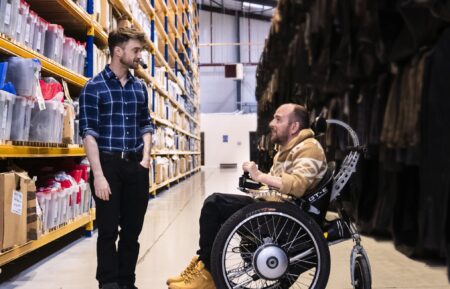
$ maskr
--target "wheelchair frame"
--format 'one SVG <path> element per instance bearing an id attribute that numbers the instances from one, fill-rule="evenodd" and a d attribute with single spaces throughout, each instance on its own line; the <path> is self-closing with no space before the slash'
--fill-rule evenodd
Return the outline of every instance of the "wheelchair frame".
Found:
<path id="1" fill-rule="evenodd" d="M 291 196 L 282 194 L 274 189 L 270 188 L 263 190 L 258 190 L 258 183 L 252 182 L 252 180 L 245 177 L 241 178 L 239 184 L 239 189 L 244 192 L 251 195 L 255 198 L 263 198 L 269 195 L 278 197 L 284 201 L 298 205 L 306 212 L 322 218 L 320 210 L 313 205 L 314 201 L 329 193 L 329 182 L 332 181 L 331 192 L 327 204 L 334 203 L 339 216 L 350 231 L 354 244 L 351 252 L 350 261 L 351 284 L 356 288 L 362 288 L 366 289 L 371 287 L 371 270 L 368 256 L 361 243 L 361 237 L 351 219 L 344 209 L 341 199 L 341 192 L 351 178 L 352 174 L 356 172 L 356 166 L 359 160 L 361 152 L 365 152 L 365 148 L 361 146 L 356 132 L 347 124 L 339 120 L 329 119 L 325 123 L 339 126 L 345 129 L 349 134 L 354 145 L 349 149 L 350 151 L 344 159 L 338 172 L 329 177 L 324 184 L 316 189 L 313 194 L 308 196 L 297 199 Z M 366 265 L 365 272 L 360 268 L 360 274 L 365 275 L 360 278 L 368 278 L 368 280 L 357 280 L 355 275 L 356 265 L 358 259 Z M 339 243 L 349 239 L 344 239 L 333 242 L 328 242 L 328 246 Z M 301 254 L 289 260 L 292 262 L 303 257 Z M 362 285 L 358 284 L 359 281 L 370 285 Z"/>

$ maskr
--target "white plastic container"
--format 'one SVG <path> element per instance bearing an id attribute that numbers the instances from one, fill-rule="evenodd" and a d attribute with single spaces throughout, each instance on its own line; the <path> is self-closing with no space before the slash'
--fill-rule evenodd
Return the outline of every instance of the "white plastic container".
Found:
<path id="1" fill-rule="evenodd" d="M 69 196 L 69 215 L 71 219 L 77 217 L 77 196 L 79 188 L 79 186 L 75 184 L 71 188 L 71 193 Z"/>
<path id="2" fill-rule="evenodd" d="M 82 75 L 84 75 L 85 60 L 86 58 L 87 53 L 86 51 L 85 44 L 77 43 L 76 52 L 77 57 L 78 59 L 76 61 L 74 56 L 74 62 L 77 61 L 77 63 L 74 63 L 74 71 Z"/>
<path id="3" fill-rule="evenodd" d="M 34 29 L 33 45 L 33 50 L 34 50 L 42 54 L 44 54 L 46 32 L 48 28 L 48 22 L 43 19 L 37 16 L 35 30 Z"/>
<path id="4" fill-rule="evenodd" d="M 58 220 L 58 215 L 59 197 L 60 191 L 61 189 L 56 188 L 52 188 L 51 193 L 51 197 L 49 206 L 48 227 L 49 229 L 59 225 Z"/>
<path id="5" fill-rule="evenodd" d="M 62 191 L 63 192 L 61 204 L 62 222 L 66 222 L 69 221 L 69 197 L 71 193 L 71 188 L 67 188 Z"/>
<path id="6" fill-rule="evenodd" d="M 20 1 L 21 0 L 0 0 L 0 33 L 3 33 L 8 36 L 13 37 L 15 36 L 16 29 L 16 25 Z"/>
<path id="7" fill-rule="evenodd" d="M 87 0 L 79 0 L 77 1 L 79 6 L 81 6 L 83 10 L 87 11 Z"/>
<path id="8" fill-rule="evenodd" d="M 61 115 L 60 108 L 60 104 L 56 101 L 45 101 L 46 110 L 42 110 L 36 105 L 31 113 L 31 120 L 29 138 L 32 141 L 52 142 L 56 142 L 56 136 L 59 135 L 59 131 L 61 128 L 62 121 L 61 117 L 57 116 Z"/>
<path id="9" fill-rule="evenodd" d="M 78 67 L 78 53 L 76 53 L 77 45 L 76 40 L 72 38 L 68 37 L 64 37 L 62 64 L 62 65 L 72 70 L 77 71 Z M 75 66 L 75 61 L 77 62 Z"/>
<path id="10" fill-rule="evenodd" d="M 64 108 L 64 104 L 58 101 L 56 110 L 53 112 L 55 113 L 54 118 L 54 124 L 55 124 L 53 132 L 53 140 L 51 140 L 55 143 L 62 143 L 63 126 L 64 118 L 64 112 L 65 112 Z"/>
<path id="11" fill-rule="evenodd" d="M 31 111 L 34 106 L 34 102 L 26 97 L 16 96 L 16 98 L 13 107 L 10 138 L 11 140 L 24 141 L 28 141 L 29 139 L 30 121 Z"/>
<path id="12" fill-rule="evenodd" d="M 62 53 L 63 53 L 62 49 L 63 45 L 64 29 L 60 25 L 54 24 L 49 24 L 46 33 L 45 38 L 45 42 L 44 55 L 53 60 L 59 63 L 63 62 L 62 61 Z"/>
<path id="13" fill-rule="evenodd" d="M 9 140 L 10 138 L 11 127 L 12 119 L 13 107 L 15 99 L 16 96 L 12 94 L 5 91 L 0 90 L 0 140 Z"/>
<path id="14" fill-rule="evenodd" d="M 37 81 L 37 77 L 39 77 L 41 69 L 41 63 L 36 59 L 15 57 L 11 57 L 7 59 L 8 63 L 8 67 L 6 79 L 6 82 L 12 82 L 18 95 L 23 96 L 35 96 L 36 92 Z"/>
<path id="15" fill-rule="evenodd" d="M 30 48 L 33 48 L 33 42 L 35 34 L 35 28 L 38 20 L 38 16 L 37 15 L 34 11 L 30 11 L 27 17 L 26 18 L 25 26 L 24 39 L 23 43 Z"/>
<path id="16" fill-rule="evenodd" d="M 38 201 L 39 204 L 42 210 L 43 218 L 42 217 L 43 225 L 43 229 L 44 231 L 48 231 L 49 227 L 48 228 L 49 218 L 49 212 L 51 197 L 51 193 L 49 192 L 44 191 L 40 191 L 36 193 L 36 194 Z"/>
<path id="17" fill-rule="evenodd" d="M 24 43 L 26 23 L 29 12 L 29 4 L 24 1 L 26 0 L 20 0 L 16 24 L 15 34 L 14 38 L 20 43 Z"/>
<path id="18" fill-rule="evenodd" d="M 83 181 L 85 180 L 82 179 L 79 184 L 81 188 L 82 192 L 81 201 L 81 212 L 82 214 L 88 212 L 89 210 L 91 194 L 90 189 L 88 184 Z"/>

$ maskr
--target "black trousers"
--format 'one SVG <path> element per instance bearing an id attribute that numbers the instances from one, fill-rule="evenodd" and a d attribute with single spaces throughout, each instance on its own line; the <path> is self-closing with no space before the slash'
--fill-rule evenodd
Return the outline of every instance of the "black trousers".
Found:
<path id="1" fill-rule="evenodd" d="M 211 251 L 215 238 L 223 223 L 238 210 L 256 201 L 252 198 L 247 196 L 228 194 L 215 193 L 205 199 L 200 216 L 200 230 L 199 249 L 197 252 L 199 259 L 204 262 L 206 268 L 211 272 Z"/>
<path id="2" fill-rule="evenodd" d="M 139 159 L 133 160 L 124 160 L 114 156 L 109 156 L 101 154 L 100 159 L 101 164 L 104 175 L 108 182 L 111 190 L 110 201 L 104 201 L 99 199 L 94 195 L 96 206 L 96 221 L 98 228 L 97 251 L 97 270 L 96 277 L 100 285 L 112 282 L 117 282 L 122 285 L 134 285 L 135 279 L 135 269 L 139 251 L 139 245 L 138 240 L 143 224 L 149 198 L 149 170 L 141 166 Z M 93 193 L 94 191 L 94 179 L 91 173 L 90 184 Z M 116 247 L 116 241 L 119 235 L 118 247 Z M 120 226 L 120 233 L 118 229 Z"/>

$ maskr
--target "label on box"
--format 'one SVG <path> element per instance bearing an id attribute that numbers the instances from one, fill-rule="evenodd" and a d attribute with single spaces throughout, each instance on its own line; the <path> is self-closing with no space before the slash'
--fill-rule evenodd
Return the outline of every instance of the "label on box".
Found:
<path id="1" fill-rule="evenodd" d="M 7 114 L 8 112 L 8 106 L 6 106 L 2 116 L 1 129 L 4 130 L 6 129 Z"/>
<path id="2" fill-rule="evenodd" d="M 54 54 L 56 58 L 58 56 L 58 52 L 59 46 L 58 42 L 55 43 Z"/>
<path id="3" fill-rule="evenodd" d="M 69 103 L 73 103 L 73 100 L 71 98 L 69 89 L 67 83 L 63 78 L 61 81 L 62 83 L 64 94 L 66 98 L 69 102 Z"/>
<path id="4" fill-rule="evenodd" d="M 43 215 L 43 213 L 40 205 L 38 201 L 36 199 L 36 213 L 38 217 Z"/>
<path id="5" fill-rule="evenodd" d="M 6 9 L 5 13 L 4 24 L 8 25 L 10 24 L 11 14 L 11 3 L 6 3 Z"/>
<path id="6" fill-rule="evenodd" d="M 23 28 L 21 28 L 22 22 L 22 18 L 20 15 L 17 20 L 18 20 L 17 25 L 16 33 L 20 35 L 22 33 L 21 29 Z"/>
<path id="7" fill-rule="evenodd" d="M 35 77 L 36 93 L 36 97 L 38 104 L 39 108 L 41 111 L 46 109 L 45 102 L 42 92 L 41 87 L 39 81 L 39 72 L 37 69 L 35 72 Z"/>
<path id="8" fill-rule="evenodd" d="M 23 195 L 22 192 L 13 190 L 13 195 L 11 208 L 11 212 L 14 214 L 21 216 L 22 214 Z"/>
<path id="9" fill-rule="evenodd" d="M 37 35 L 37 45 L 39 49 L 41 46 L 41 32 L 39 31 Z"/>
<path id="10" fill-rule="evenodd" d="M 31 43 L 29 42 L 31 42 L 30 39 L 30 29 L 31 27 L 29 23 L 27 23 L 26 28 L 25 38 L 25 42 Z"/>

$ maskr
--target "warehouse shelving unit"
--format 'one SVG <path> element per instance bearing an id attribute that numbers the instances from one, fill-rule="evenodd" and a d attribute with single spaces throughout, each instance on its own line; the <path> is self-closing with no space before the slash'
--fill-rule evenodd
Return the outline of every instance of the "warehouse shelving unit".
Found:
<path id="1" fill-rule="evenodd" d="M 154 123 L 158 126 L 168 127 L 200 143 L 199 117 L 198 112 L 199 100 L 198 59 L 191 57 L 191 49 L 198 41 L 198 34 L 192 33 L 192 25 L 189 21 L 188 10 L 196 10 L 196 3 L 178 0 L 163 1 L 145 0 L 138 0 L 140 7 L 151 20 L 151 35 L 146 35 L 146 41 L 152 56 L 152 71 L 151 76 L 141 69 L 135 70 L 135 75 L 147 82 L 154 102 L 155 92 L 167 99 L 176 110 L 183 116 L 187 117 L 195 126 L 194 131 L 186 131 L 169 120 L 162 118 L 151 112 Z M 68 32 L 69 36 L 85 39 L 87 54 L 85 75 L 78 74 L 37 52 L 0 34 L 0 53 L 27 58 L 36 58 L 40 60 L 43 72 L 56 78 L 67 82 L 77 91 L 85 85 L 89 78 L 93 76 L 94 43 L 100 47 L 107 47 L 107 34 L 98 22 L 94 21 L 94 1 L 100 0 L 89 0 L 86 12 L 72 0 L 27 0 L 33 10 L 46 20 L 62 25 Z M 85 156 L 84 149 L 78 145 L 70 145 L 4 141 L 0 143 L 0 158 L 34 158 L 81 157 Z M 0 253 L 0 266 L 18 258 L 51 242 L 77 229 L 85 226 L 87 230 L 92 230 L 96 212 L 92 210 L 87 214 L 83 215 L 68 223 L 47 233 L 36 240 Z M 159 84 L 155 79 L 155 66 L 164 67 L 167 78 L 178 84 L 185 98 L 197 111 L 191 115 L 168 91 L 168 82 L 164 85 Z M 201 169 L 198 161 L 197 166 L 191 170 L 158 184 L 152 185 L 149 189 L 149 193 L 156 194 L 157 190 L 169 187 L 172 183 L 177 183 Z M 108 0 L 114 9 L 122 16 L 126 16 L 137 29 L 144 30 L 132 16 L 123 0 Z M 151 156 L 199 156 L 201 152 L 169 149 L 152 149 Z M 154 44 L 156 36 L 160 38 L 162 46 Z M 177 76 L 179 72 L 184 76 L 184 84 Z M 190 44 L 190 38 L 195 42 Z M 179 26 L 179 19 L 183 19 Z"/>
<path id="2" fill-rule="evenodd" d="M 95 210 L 91 210 L 90 212 L 85 214 L 78 217 L 72 221 L 58 228 L 54 229 L 48 233 L 42 236 L 37 240 L 28 242 L 22 245 L 14 247 L 13 249 L 0 253 L 0 266 L 4 265 L 31 252 L 40 248 L 84 226 L 90 226 L 95 218 Z"/>

